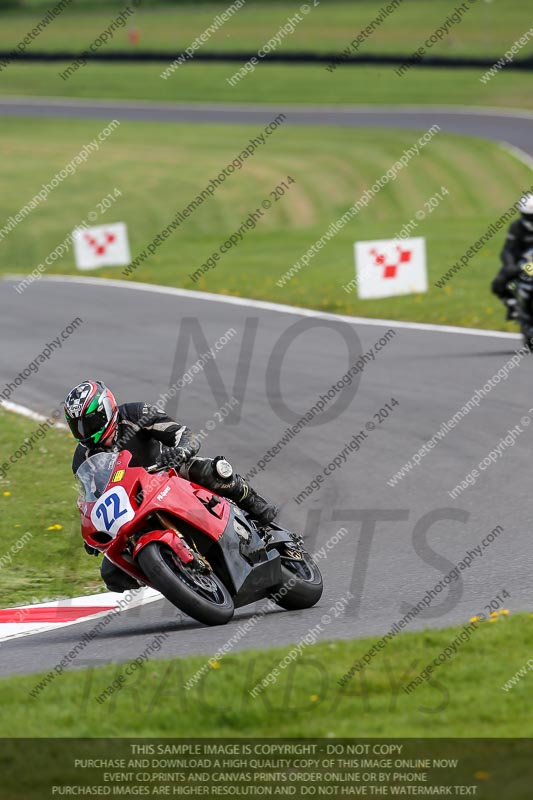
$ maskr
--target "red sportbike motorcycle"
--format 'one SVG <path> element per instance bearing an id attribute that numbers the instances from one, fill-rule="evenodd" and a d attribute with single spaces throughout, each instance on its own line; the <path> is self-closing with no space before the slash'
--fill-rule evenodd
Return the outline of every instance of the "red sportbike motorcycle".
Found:
<path id="1" fill-rule="evenodd" d="M 137 580 L 157 590 L 178 608 L 200 622 L 210 625 L 225 624 L 233 617 L 234 609 L 270 596 L 281 607 L 291 610 L 311 607 L 320 599 L 323 587 L 320 571 L 304 547 L 300 537 L 274 524 L 260 530 L 254 521 L 234 503 L 184 479 L 173 469 L 130 467 L 131 452 L 124 450 L 119 453 L 99 453 L 87 459 L 76 472 L 79 485 L 78 507 L 81 515 L 82 535 L 87 544 L 100 550 L 111 562 Z"/>

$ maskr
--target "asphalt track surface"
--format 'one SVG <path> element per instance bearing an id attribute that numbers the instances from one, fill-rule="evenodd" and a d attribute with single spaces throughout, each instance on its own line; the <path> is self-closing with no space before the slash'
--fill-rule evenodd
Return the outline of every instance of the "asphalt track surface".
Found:
<path id="1" fill-rule="evenodd" d="M 207 455 L 226 454 L 243 474 L 282 436 L 288 423 L 282 404 L 294 410 L 294 419 L 304 414 L 345 373 L 361 353 L 367 353 L 392 326 L 396 333 L 365 367 L 355 388 L 343 390 L 344 410 L 338 408 L 326 424 L 306 426 L 253 482 L 281 505 L 281 522 L 303 533 L 312 552 L 345 527 L 348 532 L 320 563 L 326 589 L 318 607 L 302 612 L 270 611 L 233 649 L 260 648 L 300 641 L 313 626 L 321 625 L 320 640 L 384 634 L 498 524 L 505 530 L 408 626 L 410 630 L 465 622 L 505 589 L 511 594 L 505 605 L 512 611 L 531 608 L 532 557 L 529 507 L 533 406 L 530 357 L 524 359 L 394 488 L 386 481 L 507 362 L 521 343 L 518 336 L 470 334 L 308 315 L 166 291 L 136 291 L 126 286 L 56 279 L 38 282 L 20 296 L 15 293 L 13 279 L 0 282 L 0 337 L 4 341 L 0 387 L 13 378 L 78 314 L 84 323 L 41 369 L 17 389 L 10 400 L 47 414 L 71 385 L 91 374 L 111 384 L 120 400 L 153 400 L 204 351 L 191 348 L 185 360 L 176 360 L 176 346 L 185 318 L 196 319 L 210 346 L 233 327 L 238 333 L 217 353 L 216 365 L 227 392 L 241 399 L 237 424 L 216 423 L 202 447 Z M 200 653 L 210 656 L 226 643 L 240 622 L 252 616 L 257 606 L 238 610 L 232 623 L 222 628 L 207 628 L 181 615 L 164 600 L 121 615 L 84 650 L 75 667 L 130 660 L 143 651 L 159 630 L 169 634 L 156 658 Z M 297 123 L 362 124 L 423 129 L 437 122 L 445 129 L 499 138 L 532 153 L 533 118 L 487 117 L 452 112 L 375 110 L 346 111 L 294 112 Z M 51 669 L 95 623 L 88 622 L 2 644 L 0 675 Z M 204 369 L 169 408 L 197 430 L 214 417 L 224 398 L 214 392 Z M 173 120 L 235 122 L 271 119 L 268 111 L 181 109 L 175 109 Z M 514 443 L 455 500 L 447 494 L 518 424 L 521 430 Z M 359 448 L 302 503 L 293 499 L 362 429 L 366 434 Z M 64 107 L 49 104 L 47 115 L 100 116 L 102 104 Z M 332 606 L 349 591 L 355 597 L 338 617 Z M 361 514 L 382 517 L 373 530 L 362 529 Z M 393 397 L 399 402 L 381 423 L 375 416 Z M 146 118 L 146 108 L 130 106 L 128 119 Z M 17 113 L 36 113 L 36 104 L 17 105 Z M 1 101 L 0 108 L 5 114 L 11 101 Z M 239 359 L 250 368 L 238 370 Z M 249 330 L 258 325 L 253 342 Z"/>
<path id="2" fill-rule="evenodd" d="M 209 103 L 185 104 L 39 98 L 0 98 L 0 116 L 10 116 L 40 118 L 72 118 L 135 121 L 243 124 L 266 125 L 280 113 L 285 113 L 287 118 L 284 124 L 415 129 L 426 130 L 437 122 L 445 132 L 466 134 L 509 143 L 533 156 L 533 113 L 519 110 L 489 109 L 461 106 L 457 107 L 405 106 L 298 106 Z"/>

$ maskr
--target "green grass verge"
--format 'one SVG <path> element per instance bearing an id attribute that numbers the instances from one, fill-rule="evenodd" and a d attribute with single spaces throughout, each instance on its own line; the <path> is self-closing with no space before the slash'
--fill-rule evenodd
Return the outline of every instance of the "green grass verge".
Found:
<path id="1" fill-rule="evenodd" d="M 0 530 L 2 544 L 0 554 L 0 607 L 76 595 L 88 594 L 102 587 L 96 559 L 90 559 L 83 550 L 76 501 L 75 484 L 70 467 L 73 448 L 71 435 L 59 430 L 48 430 L 44 436 L 34 437 L 35 445 L 27 455 L 15 459 L 15 463 L 9 463 L 9 457 L 17 452 L 23 442 L 39 429 L 39 424 L 0 408 L 0 439 L 2 443 L 2 462 L 10 464 L 6 475 L 0 482 Z M 62 526 L 55 529 L 49 530 L 53 526 Z"/>
<path id="2" fill-rule="evenodd" d="M 128 37 L 130 28 L 136 28 L 140 35 L 138 47 L 149 50 L 165 50 L 179 52 L 210 27 L 214 18 L 228 9 L 228 2 L 182 3 L 173 7 L 167 5 L 139 8 L 106 46 L 111 50 L 133 49 Z M 451 27 L 449 35 L 431 51 L 442 54 L 495 55 L 495 60 L 529 28 L 531 21 L 524 0 L 506 0 L 505 4 L 480 2 L 465 14 L 460 24 Z M 333 0 L 309 0 L 309 14 L 301 14 L 302 21 L 296 23 L 294 32 L 284 38 L 279 49 L 340 53 L 379 13 L 381 5 L 373 0 L 360 0 L 356 3 Z M 402 4 L 377 28 L 361 48 L 360 52 L 412 53 L 454 11 L 448 0 L 403 0 Z M 299 11 L 300 4 L 287 2 L 254 2 L 249 2 L 212 34 L 204 46 L 205 50 L 257 51 L 283 25 Z M 96 6 L 92 8 L 76 4 L 66 9 L 41 34 L 27 50 L 52 51 L 59 49 L 82 50 L 108 28 L 123 4 L 111 3 L 109 7 Z M 24 10 L 5 10 L 1 13 L 0 48 L 13 48 L 41 18 L 50 5 L 48 1 L 35 7 Z M 524 49 L 523 55 L 532 50 L 530 45 Z"/>
<path id="3" fill-rule="evenodd" d="M 68 63 L 40 64 L 14 62 L 0 71 L 0 95 L 27 95 L 167 101 L 372 104 L 401 103 L 485 105 L 533 109 L 529 73 L 502 71 L 484 86 L 479 80 L 485 69 L 413 69 L 400 79 L 392 66 L 370 67 L 340 67 L 330 74 L 325 65 L 299 66 L 259 64 L 256 69 L 233 87 L 227 81 L 242 64 L 238 63 L 185 64 L 166 80 L 159 77 L 168 64 L 130 64 L 91 63 L 64 80 L 59 75 L 68 67 Z M 493 54 L 495 62 L 531 25 L 522 0 L 514 0 L 505 4 L 479 2 L 443 42 L 432 49 L 432 54 Z M 312 11 L 279 48 L 342 52 L 379 11 L 375 3 L 365 0 L 359 3 L 327 2 Z M 205 30 L 215 15 L 227 8 L 225 4 L 180 4 L 180 8 L 159 7 L 136 12 L 134 24 L 141 32 L 141 47 L 179 51 Z M 358 52 L 413 52 L 451 12 L 447 0 L 435 0 L 429 6 L 425 0 L 406 0 L 368 39 Z M 205 49 L 254 50 L 260 47 L 296 9 L 289 3 L 254 3 L 246 6 L 206 42 Z M 67 10 L 43 32 L 35 44 L 39 49 L 82 48 L 108 26 L 114 10 L 73 8 Z M 24 36 L 36 14 L 31 11 L 3 12 L 0 28 L 0 47 L 9 48 Z M 128 49 L 128 27 L 118 31 L 109 48 Z M 525 57 L 531 49 L 530 44 L 520 52 Z"/>
<path id="4" fill-rule="evenodd" d="M 416 132 L 280 127 L 242 168 L 234 174 L 133 274 L 136 280 L 256 298 L 350 314 L 491 328 L 503 326 L 498 302 L 490 295 L 489 282 L 496 270 L 504 232 L 492 239 L 443 291 L 432 285 L 533 181 L 524 165 L 495 144 L 466 137 L 440 134 L 388 185 L 282 289 L 275 283 L 307 250 L 420 135 Z M 133 258 L 158 234 L 247 143 L 263 126 L 206 126 L 124 123 L 101 146 L 99 152 L 50 194 L 46 200 L 2 242 L 4 271 L 30 272 L 50 254 L 109 191 L 117 187 L 123 194 L 99 222 L 125 220 L 129 226 Z M 67 128 L 62 121 L 43 120 L 30 126 L 24 121 L 9 119 L 3 123 L 1 178 L 5 190 L 0 198 L 0 219 L 5 219 L 21 207 L 90 140 L 103 128 L 100 122 L 71 121 Z M 428 239 L 430 288 L 429 293 L 364 302 L 342 289 L 354 276 L 353 242 L 393 236 L 444 185 L 450 193 L 412 232 Z M 278 200 L 240 244 L 222 257 L 216 268 L 195 282 L 189 278 L 288 174 L 297 181 L 283 199 Z M 51 267 L 50 272 L 75 273 L 71 253 Z M 121 269 L 103 269 L 94 274 L 121 278 Z"/>
<path id="5" fill-rule="evenodd" d="M 531 78 L 527 73 L 502 71 L 485 86 L 479 82 L 484 69 L 414 69 L 401 78 L 395 75 L 393 66 L 369 67 L 340 67 L 332 74 L 322 66 L 260 65 L 255 72 L 232 87 L 227 81 L 240 68 L 238 63 L 184 65 L 169 80 L 161 80 L 160 74 L 165 65 L 151 64 L 91 64 L 80 70 L 67 82 L 58 77 L 68 66 L 64 61 L 53 64 L 13 64 L 0 75 L 0 96 L 51 96 L 175 102 L 256 102 L 279 104 L 412 104 L 490 106 L 533 110 L 533 95 L 530 90 Z"/>
<path id="6" fill-rule="evenodd" d="M 230 654 L 215 664 L 189 692 L 182 685 L 206 664 L 206 656 L 150 662 L 127 678 L 105 703 L 95 700 L 125 669 L 118 664 L 65 673 L 52 679 L 35 697 L 30 695 L 45 674 L 13 677 L 0 681 L 0 700 L 3 710 L 0 725 L 0 736 L 165 736 L 374 737 L 532 737 L 533 721 L 530 711 L 531 676 L 526 675 L 507 693 L 500 688 L 530 659 L 533 642 L 533 619 L 525 613 L 480 624 L 454 656 L 433 672 L 430 679 L 408 694 L 402 689 L 464 629 L 460 627 L 401 634 L 373 659 L 362 675 L 358 674 L 342 689 L 336 681 L 376 642 L 375 638 L 320 643 L 306 647 L 299 658 L 281 671 L 276 683 L 254 698 L 248 692 L 291 651 L 291 646 Z M 65 654 L 57 650 L 58 662 Z M 74 643 L 64 645 L 66 653 Z M 305 613 L 301 625 L 305 632 Z"/>

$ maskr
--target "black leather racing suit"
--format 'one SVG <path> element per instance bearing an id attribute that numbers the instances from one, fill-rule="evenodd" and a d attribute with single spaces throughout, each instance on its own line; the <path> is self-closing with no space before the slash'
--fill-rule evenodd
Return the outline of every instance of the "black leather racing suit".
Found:
<path id="1" fill-rule="evenodd" d="M 133 454 L 129 465 L 147 467 L 153 465 L 166 455 L 172 457 L 173 448 L 181 448 L 186 452 L 187 460 L 178 467 L 181 476 L 237 503 L 261 522 L 269 523 L 275 516 L 278 510 L 261 497 L 239 475 L 233 474 L 229 479 L 223 479 L 215 472 L 215 459 L 196 457 L 200 445 L 195 440 L 191 429 L 172 420 L 167 414 L 148 404 L 138 402 L 123 404 L 118 407 L 118 418 L 117 435 L 111 448 L 98 447 L 89 449 L 79 443 L 73 456 L 72 469 L 75 474 L 84 460 L 98 452 L 128 450 Z M 138 583 L 104 557 L 101 569 L 102 578 L 111 591 L 122 591 L 138 587 Z"/>
<path id="2" fill-rule="evenodd" d="M 505 302 L 507 300 L 512 298 L 513 294 L 508 285 L 512 281 L 518 276 L 519 270 L 518 263 L 525 253 L 533 247 L 533 230 L 529 229 L 521 218 L 516 220 L 510 225 L 500 257 L 502 262 L 502 267 L 494 279 L 491 286 L 493 293 Z"/>

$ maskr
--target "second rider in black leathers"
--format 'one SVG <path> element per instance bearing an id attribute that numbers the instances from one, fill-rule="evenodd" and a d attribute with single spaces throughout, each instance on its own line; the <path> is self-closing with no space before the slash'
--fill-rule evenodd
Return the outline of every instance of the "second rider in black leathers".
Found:
<path id="1" fill-rule="evenodd" d="M 503 301 L 507 308 L 507 319 L 516 319 L 516 301 L 512 291 L 509 287 L 509 283 L 516 279 L 520 271 L 518 265 L 525 253 L 533 248 L 533 195 L 525 195 L 520 201 L 517 207 L 521 214 L 520 218 L 512 222 L 509 228 L 501 254 L 502 267 L 492 282 L 492 291 Z"/>

